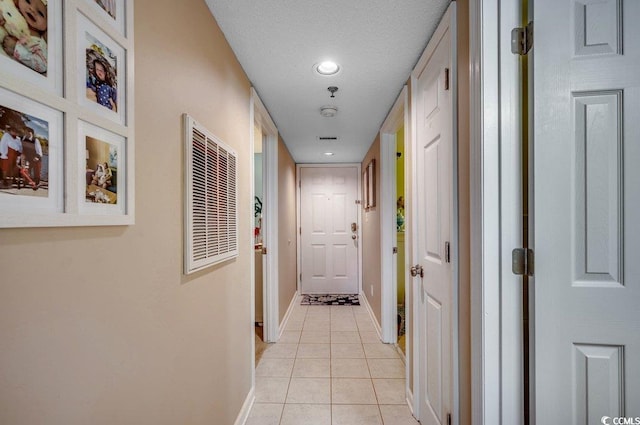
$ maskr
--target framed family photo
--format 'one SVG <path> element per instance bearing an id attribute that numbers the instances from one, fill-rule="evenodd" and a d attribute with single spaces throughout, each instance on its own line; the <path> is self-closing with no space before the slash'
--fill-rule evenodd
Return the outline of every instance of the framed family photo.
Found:
<path id="1" fill-rule="evenodd" d="M 55 110 L 4 89 L 0 89 L 0 175 L 0 211 L 7 214 L 28 215 L 38 215 L 63 211 L 63 173 L 63 114 Z"/>
<path id="2" fill-rule="evenodd" d="M 127 178 L 126 143 L 125 138 L 87 122 L 79 121 L 79 141 L 78 176 L 80 183 L 79 188 L 79 211 L 84 214 L 105 215 L 126 215 L 127 185 Z"/>
<path id="3" fill-rule="evenodd" d="M 93 24 L 80 13 L 78 23 L 78 58 L 84 62 L 84 72 L 78 72 L 78 84 L 79 102 L 96 113 L 126 126 L 126 90 L 125 86 L 126 76 L 126 59 L 125 50 L 103 31 Z"/>
<path id="4" fill-rule="evenodd" d="M 0 5 L 0 65 L 4 74 L 14 79 L 34 85 L 58 95 L 62 95 L 63 81 L 62 69 L 63 65 L 62 44 L 63 33 L 62 26 L 62 0 L 1 0 Z"/>
<path id="5" fill-rule="evenodd" d="M 115 27 L 121 34 L 125 35 L 125 31 L 126 27 L 125 22 L 125 0 L 85 0 L 102 16 L 106 19 L 109 24 Z"/>

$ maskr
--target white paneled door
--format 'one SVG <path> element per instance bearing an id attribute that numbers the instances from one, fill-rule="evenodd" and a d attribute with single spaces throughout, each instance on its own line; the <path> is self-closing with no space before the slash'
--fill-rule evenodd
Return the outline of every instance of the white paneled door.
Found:
<path id="1" fill-rule="evenodd" d="M 300 167 L 300 204 L 301 235 L 300 240 L 301 250 L 301 292 L 307 294 L 358 294 L 358 255 L 359 233 L 357 196 L 358 192 L 359 171 L 357 166 L 345 166 L 343 167 Z"/>
<path id="2" fill-rule="evenodd" d="M 417 237 L 417 268 L 423 272 L 423 277 L 417 276 L 414 280 L 418 306 L 417 318 L 418 338 L 418 413 L 420 422 L 425 425 L 447 424 L 447 418 L 452 410 L 453 379 L 452 342 L 452 267 L 448 255 L 452 240 L 452 193 L 453 159 L 452 155 L 453 131 L 453 105 L 452 92 L 448 79 L 452 75 L 452 45 L 451 34 L 452 10 L 450 9 L 443 19 L 427 48 L 425 55 L 414 73 L 416 87 L 415 92 L 416 145 L 415 150 L 416 225 L 414 233 Z"/>
<path id="3" fill-rule="evenodd" d="M 534 172 L 535 330 L 534 414 L 537 424 L 573 424 L 634 423 L 616 417 L 640 417 L 640 166 L 640 0 L 536 0 L 534 7 L 535 38 L 534 45 Z"/>

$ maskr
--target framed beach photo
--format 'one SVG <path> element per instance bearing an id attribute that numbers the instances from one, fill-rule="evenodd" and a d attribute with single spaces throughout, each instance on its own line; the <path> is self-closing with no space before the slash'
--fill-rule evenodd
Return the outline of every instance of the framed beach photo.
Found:
<path id="1" fill-rule="evenodd" d="M 88 20 L 84 15 L 80 14 L 78 21 L 78 59 L 81 63 L 77 69 L 84 69 L 84 72 L 78 72 L 78 83 L 79 102 L 97 114 L 126 126 L 126 59 L 125 50 L 104 32 Z"/>
<path id="2" fill-rule="evenodd" d="M 84 121 L 79 121 L 79 140 L 78 177 L 80 182 L 79 187 L 79 210 L 81 214 L 104 215 L 126 215 L 127 184 L 126 155 L 126 143 L 125 138 L 116 134 Z"/>
<path id="3" fill-rule="evenodd" d="M 63 113 L 9 91 L 0 87 L 0 213 L 21 216 L 44 215 L 48 213 L 63 213 L 63 177 L 64 173 L 63 166 Z"/>
<path id="4" fill-rule="evenodd" d="M 62 0 L 1 0 L 0 7 L 0 65 L 4 74 L 11 79 L 32 84 L 62 96 L 63 79 L 62 70 L 63 61 L 62 48 L 63 25 L 62 18 Z"/>
<path id="5" fill-rule="evenodd" d="M 125 0 L 86 0 L 91 6 L 113 26 L 118 29 L 121 34 L 125 35 L 125 22 L 126 16 Z"/>

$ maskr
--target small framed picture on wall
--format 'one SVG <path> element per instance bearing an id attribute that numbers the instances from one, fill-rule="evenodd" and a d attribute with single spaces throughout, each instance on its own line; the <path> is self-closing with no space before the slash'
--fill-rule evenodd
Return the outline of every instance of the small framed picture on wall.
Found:
<path id="1" fill-rule="evenodd" d="M 98 114 L 115 121 L 120 124 L 125 124 L 126 94 L 125 82 L 126 68 L 126 59 L 125 50 L 101 30 L 81 14 L 78 23 L 79 30 L 78 39 L 78 57 L 84 67 L 84 73 L 79 73 L 78 83 L 80 102 Z"/>
<path id="2" fill-rule="evenodd" d="M 89 123 L 80 121 L 79 126 L 80 155 L 78 175 L 81 182 L 79 188 L 80 212 L 84 214 L 105 215 L 124 215 L 126 211 L 127 173 L 126 166 L 126 143 L 123 137 Z"/>
<path id="3" fill-rule="evenodd" d="M 106 19 L 109 24 L 117 28 L 120 33 L 124 35 L 125 33 L 125 0 L 85 0 Z"/>
<path id="4" fill-rule="evenodd" d="M 0 5 L 0 63 L 3 72 L 17 79 L 40 87 L 60 95 L 62 94 L 62 21 L 61 0 L 1 0 Z"/>
<path id="5" fill-rule="evenodd" d="M 63 146 L 63 117 L 62 113 L 39 103 L 30 100 L 4 89 L 0 90 L 0 212 L 16 214 L 20 217 L 63 211 L 63 177 L 64 173 L 62 156 Z"/>

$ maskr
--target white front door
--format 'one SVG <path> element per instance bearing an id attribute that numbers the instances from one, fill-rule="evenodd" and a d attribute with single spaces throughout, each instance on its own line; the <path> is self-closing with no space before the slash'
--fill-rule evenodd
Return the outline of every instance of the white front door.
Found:
<path id="1" fill-rule="evenodd" d="M 300 172 L 301 262 L 301 286 L 303 294 L 359 294 L 358 281 L 358 207 L 357 203 L 359 174 L 357 166 L 345 166 L 343 167 L 301 167 Z"/>
<path id="2" fill-rule="evenodd" d="M 416 212 L 417 260 L 424 273 L 423 279 L 419 276 L 414 279 L 416 296 L 418 300 L 418 335 L 419 419 L 423 425 L 445 424 L 452 408 L 453 376 L 452 345 L 452 267 L 447 257 L 447 251 L 452 241 L 452 184 L 453 162 L 452 153 L 453 131 L 453 105 L 452 92 L 446 80 L 452 70 L 451 9 L 443 19 L 425 51 L 428 59 L 422 69 L 416 69 L 415 80 L 416 135 L 414 184 L 416 195 Z"/>
<path id="3" fill-rule="evenodd" d="M 535 38 L 534 51 L 534 234 L 535 272 L 533 285 L 535 305 L 535 335 L 534 411 L 536 424 L 585 424 L 636 423 L 612 419 L 618 417 L 640 417 L 640 165 L 640 0 L 536 0 L 534 7 Z"/>

